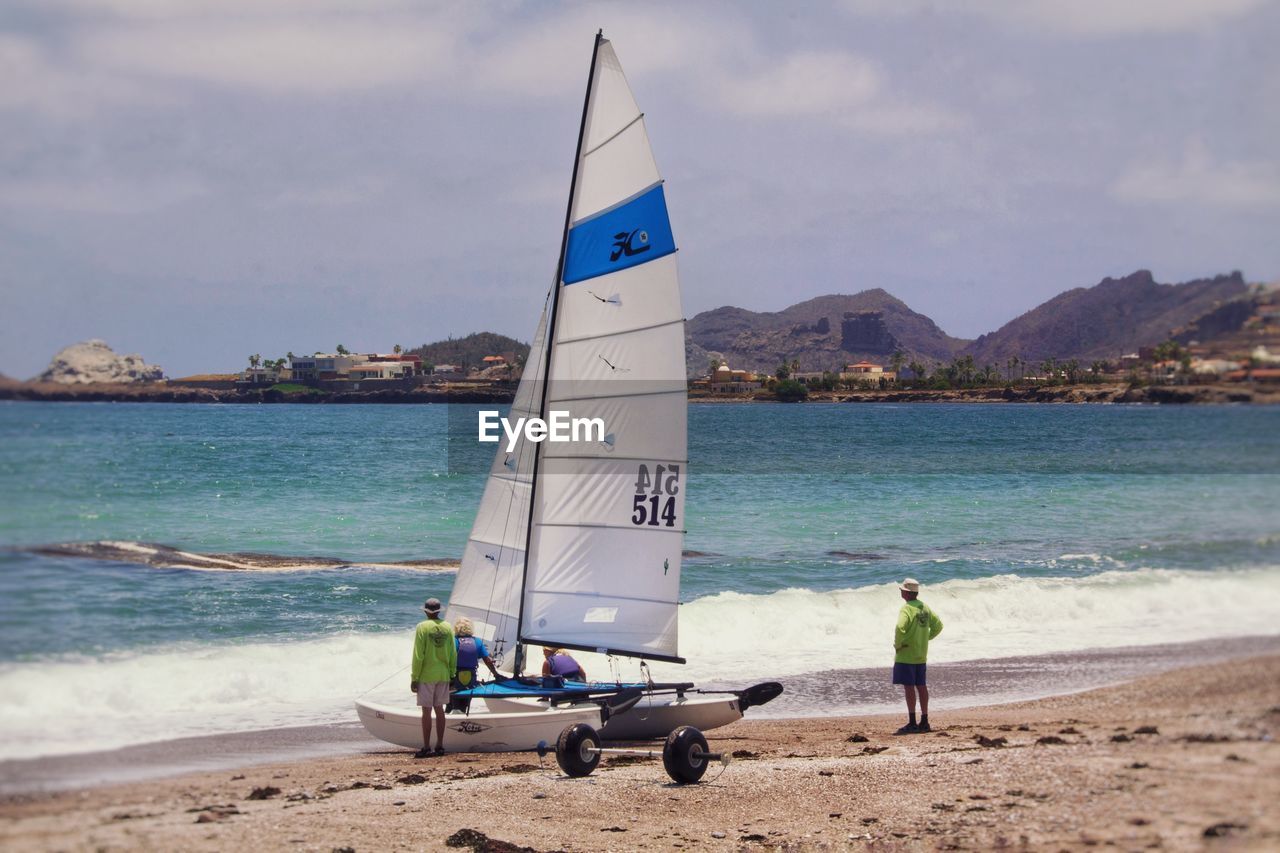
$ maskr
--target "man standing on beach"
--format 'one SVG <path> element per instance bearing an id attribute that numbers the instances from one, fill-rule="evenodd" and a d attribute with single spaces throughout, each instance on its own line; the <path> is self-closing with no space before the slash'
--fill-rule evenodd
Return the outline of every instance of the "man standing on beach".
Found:
<path id="1" fill-rule="evenodd" d="M 424 746 L 414 757 L 421 758 L 444 753 L 443 743 L 446 707 L 449 701 L 450 683 L 457 673 L 457 652 L 452 627 L 440 618 L 441 602 L 435 598 L 428 598 L 423 608 L 427 618 L 416 627 L 411 674 L 411 689 L 417 696 L 417 703 L 422 709 L 422 730 Z M 431 715 L 434 710 L 437 748 L 430 751 L 431 735 Z"/>
<path id="2" fill-rule="evenodd" d="M 899 588 L 904 603 L 898 615 L 894 638 L 895 656 L 892 683 L 903 685 L 909 718 L 908 723 L 896 731 L 899 735 L 931 731 L 928 719 L 929 693 L 926 684 L 926 664 L 929 641 L 942 632 L 943 624 L 936 614 L 919 599 L 919 582 L 908 577 Z M 916 700 L 919 695 L 921 715 L 918 725 L 916 715 Z"/>

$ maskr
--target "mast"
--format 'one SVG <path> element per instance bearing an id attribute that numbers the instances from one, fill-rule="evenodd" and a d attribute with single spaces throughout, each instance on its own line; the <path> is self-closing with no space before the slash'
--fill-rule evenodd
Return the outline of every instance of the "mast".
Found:
<path id="1" fill-rule="evenodd" d="M 565 259 L 574 205 L 579 167 L 582 159 L 582 148 L 595 74 L 596 62 L 603 37 L 601 28 L 595 36 L 571 179 L 571 183 L 562 235 L 562 244 L 558 259 L 548 321 L 539 416 L 545 418 L 558 305 L 562 288 Z M 524 664 L 524 647 L 522 643 L 525 610 L 523 590 L 527 583 L 529 556 L 533 530 L 533 509 L 536 500 L 541 443 L 535 443 L 528 518 L 525 545 L 525 556 L 522 575 L 520 603 L 516 634 L 516 646 L 513 670 L 514 675 L 520 675 Z"/>

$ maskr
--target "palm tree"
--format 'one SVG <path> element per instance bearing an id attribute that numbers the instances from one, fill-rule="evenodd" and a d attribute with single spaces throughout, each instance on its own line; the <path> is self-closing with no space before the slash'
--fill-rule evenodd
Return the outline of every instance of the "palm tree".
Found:
<path id="1" fill-rule="evenodd" d="M 339 355 L 345 355 L 349 354 L 349 352 L 344 345 L 340 343 L 337 346 L 335 352 Z"/>
<path id="2" fill-rule="evenodd" d="M 1010 356 L 1006 362 L 1006 370 L 1007 368 L 1006 378 L 1010 381 L 1012 381 L 1012 375 L 1013 371 L 1018 365 L 1018 360 L 1017 356 Z"/>
<path id="3" fill-rule="evenodd" d="M 1073 358 L 1068 361 L 1065 366 L 1068 382 L 1071 384 L 1076 384 L 1079 378 L 1080 368 L 1080 364 L 1078 360 Z"/>
<path id="4" fill-rule="evenodd" d="M 894 351 L 890 361 L 895 380 L 897 379 L 906 360 L 906 354 L 899 349 Z"/>
<path id="5" fill-rule="evenodd" d="M 926 368 L 922 363 L 917 360 L 912 360 L 907 366 L 913 375 L 913 385 L 917 384 L 921 381 L 925 379 Z"/>
<path id="6" fill-rule="evenodd" d="M 248 357 L 249 364 L 252 369 L 256 369 L 260 366 L 261 362 L 261 354 L 253 354 Z"/>
<path id="7" fill-rule="evenodd" d="M 393 347 L 393 353 L 397 355 L 401 354 L 403 350 L 401 344 L 395 344 Z"/>

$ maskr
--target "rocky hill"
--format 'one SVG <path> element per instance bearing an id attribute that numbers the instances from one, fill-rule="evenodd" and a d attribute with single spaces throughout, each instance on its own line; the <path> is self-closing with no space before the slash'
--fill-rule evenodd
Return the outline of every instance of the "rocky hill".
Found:
<path id="1" fill-rule="evenodd" d="M 445 340 L 423 345 L 407 352 L 421 356 L 425 365 L 454 364 L 469 368 L 481 366 L 483 357 L 490 355 L 513 355 L 521 360 L 527 357 L 530 347 L 513 338 L 492 332 L 477 332 L 458 339 L 451 337 Z"/>
<path id="2" fill-rule="evenodd" d="M 1015 355 L 1032 363 L 1048 358 L 1089 360 L 1108 359 L 1166 340 L 1179 329 L 1220 308 L 1224 303 L 1246 294 L 1246 284 L 1240 272 L 1178 284 L 1157 284 L 1149 271 L 1141 270 L 1121 279 L 1107 278 L 1092 287 L 1068 290 L 988 334 L 983 335 L 962 350 L 962 354 L 972 356 L 977 364 L 1002 364 Z"/>
<path id="3" fill-rule="evenodd" d="M 154 382 L 163 379 L 163 370 L 160 366 L 146 364 L 142 357 L 136 354 L 118 355 L 101 339 L 92 339 L 63 348 L 53 358 L 48 368 L 37 377 L 35 381 L 68 384 L 123 383 Z"/>
<path id="4" fill-rule="evenodd" d="M 735 368 L 771 371 L 780 363 L 797 360 L 802 371 L 837 370 L 844 364 L 865 359 L 885 364 L 895 351 L 903 351 L 907 361 L 918 358 L 934 361 L 949 360 L 970 341 L 949 337 L 931 319 L 910 309 L 905 303 L 879 288 L 850 295 L 827 295 L 802 302 L 778 312 L 756 312 L 734 307 L 723 307 L 698 314 L 687 323 L 686 365 L 691 376 L 705 373 L 711 356 L 722 356 Z"/>

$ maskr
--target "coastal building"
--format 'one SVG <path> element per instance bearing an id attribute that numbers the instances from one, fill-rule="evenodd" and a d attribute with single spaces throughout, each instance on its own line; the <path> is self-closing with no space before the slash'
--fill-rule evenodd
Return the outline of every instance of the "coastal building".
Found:
<path id="1" fill-rule="evenodd" d="M 1190 367 L 1191 372 L 1199 376 L 1214 376 L 1223 375 L 1240 369 L 1240 364 L 1235 361 L 1224 359 L 1192 359 Z"/>
<path id="2" fill-rule="evenodd" d="M 730 367 L 727 362 L 722 361 L 709 377 L 709 388 L 714 393 L 741 393 L 759 389 L 761 384 L 758 376 L 753 372 L 741 369 L 735 370 Z"/>
<path id="3" fill-rule="evenodd" d="M 405 378 L 414 375 L 412 362 L 386 361 L 372 362 L 352 366 L 347 372 L 346 377 L 353 381 L 370 380 L 385 380 Z"/>
<path id="4" fill-rule="evenodd" d="M 421 356 L 414 354 L 395 353 L 391 354 L 368 354 L 368 363 L 399 363 L 407 366 L 407 372 L 403 372 L 402 375 L 421 375 L 423 371 L 422 360 Z"/>
<path id="5" fill-rule="evenodd" d="M 844 365 L 839 375 L 840 381 L 869 385 L 879 385 L 881 380 L 896 381 L 896 377 L 891 373 L 886 373 L 882 365 L 866 361 L 858 362 Z"/>
<path id="6" fill-rule="evenodd" d="M 274 368 L 259 367 L 255 368 L 251 367 L 241 372 L 238 377 L 237 384 L 258 385 L 264 385 L 268 386 L 276 384 L 281 381 L 281 370 Z"/>
<path id="7" fill-rule="evenodd" d="M 333 354 L 317 353 L 312 356 L 303 356 L 293 357 L 290 361 L 290 369 L 293 379 L 300 381 L 309 381 L 337 379 L 345 375 L 353 366 L 367 362 L 370 356 L 359 354 Z"/>

